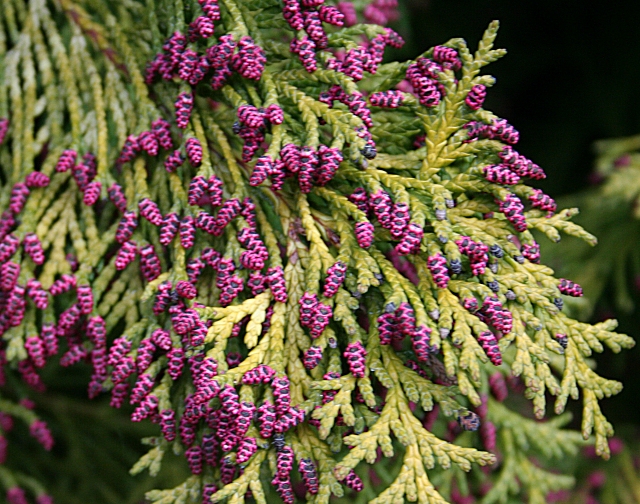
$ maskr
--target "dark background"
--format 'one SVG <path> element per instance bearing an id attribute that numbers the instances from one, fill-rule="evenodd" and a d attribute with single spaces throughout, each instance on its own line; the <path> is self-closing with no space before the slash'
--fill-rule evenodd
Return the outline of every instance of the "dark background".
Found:
<path id="1" fill-rule="evenodd" d="M 536 1 L 499 0 L 408 0 L 402 6 L 400 31 L 409 36 L 402 56 L 414 57 L 426 49 L 455 37 L 464 37 L 473 53 L 486 26 L 496 18 L 501 24 L 495 46 L 508 49 L 507 56 L 484 69 L 497 78 L 497 83 L 488 93 L 486 108 L 507 119 L 521 132 L 518 150 L 542 166 L 550 177 L 539 186 L 555 197 L 586 187 L 593 162 L 592 143 L 598 139 L 640 134 L 640 1 L 596 1 L 588 7 L 586 2 L 540 0 Z"/>
<path id="2" fill-rule="evenodd" d="M 489 90 L 485 107 L 507 120 L 520 131 L 519 151 L 543 167 L 549 177 L 545 181 L 533 183 L 556 198 L 585 189 L 595 180 L 592 174 L 594 159 L 593 144 L 596 140 L 640 134 L 640 1 L 597 2 L 590 4 L 559 0 L 520 1 L 505 0 L 407 0 L 401 6 L 401 20 L 396 28 L 408 39 L 398 59 L 413 58 L 428 48 L 458 37 L 464 38 L 473 52 L 487 25 L 496 18 L 501 24 L 495 46 L 506 48 L 509 54 L 483 70 L 497 78 L 496 85 Z M 604 413 L 617 425 L 640 425 L 634 399 L 640 396 L 640 344 L 633 349 L 614 356 L 610 351 L 598 356 L 598 371 L 604 376 L 622 381 L 625 388 L 622 393 L 603 402 Z M 613 287 L 609 285 L 592 316 L 591 322 L 613 317 L 620 321 L 620 330 L 640 341 L 640 290 L 635 290 L 636 310 L 622 314 L 613 303 Z M 574 407 L 579 410 L 582 403 L 575 403 Z M 581 223 L 589 230 L 589 222 Z M 629 284 L 635 283 L 630 274 Z M 576 423 L 582 415 L 576 414 Z"/>

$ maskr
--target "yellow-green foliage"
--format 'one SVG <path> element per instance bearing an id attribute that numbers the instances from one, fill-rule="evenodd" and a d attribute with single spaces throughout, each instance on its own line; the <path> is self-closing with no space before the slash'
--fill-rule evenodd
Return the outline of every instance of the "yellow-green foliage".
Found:
<path id="1" fill-rule="evenodd" d="M 47 258 L 41 266 L 20 250 L 12 260 L 21 265 L 20 284 L 36 277 L 47 290 L 59 276 L 73 272 L 68 253 L 77 259 L 77 284 L 90 284 L 94 298 L 93 316 L 103 317 L 110 343 L 120 336 L 133 344 L 128 356 L 135 360 L 140 342 L 158 328 L 169 330 L 173 347 L 217 361 L 219 374 L 209 380 L 236 389 L 241 400 L 259 405 L 274 398 L 272 386 L 242 384 L 244 374 L 262 364 L 290 382 L 291 404 L 304 412 L 305 420 L 285 432 L 284 441 L 298 460 L 312 458 L 318 471 L 319 492 L 306 495 L 307 502 L 319 504 L 344 495 L 344 479 L 366 463 L 383 468 L 379 455 L 401 459 L 401 467 L 373 503 L 447 503 L 453 491 L 475 494 L 482 481 L 493 484 L 482 503 L 507 503 L 511 497 L 542 504 L 548 492 L 571 487 L 573 479 L 538 466 L 531 457 L 552 459 L 574 454 L 584 439 L 595 437 L 596 452 L 606 458 L 613 429 L 600 410 L 599 400 L 620 392 L 622 384 L 597 376 L 589 357 L 607 347 L 616 352 L 634 345 L 629 337 L 615 332 L 615 320 L 589 326 L 571 318 L 559 309 L 559 282 L 548 267 L 523 258 L 520 246 L 536 244 L 530 230 L 537 229 L 556 242 L 562 232 L 593 243 L 593 236 L 569 221 L 576 210 L 564 210 L 552 215 L 535 208 L 523 212 L 529 227 L 519 232 L 499 208 L 509 198 L 531 199 L 535 190 L 521 182 L 511 186 L 491 182 L 483 175 L 486 166 L 499 163 L 505 139 L 470 136 L 470 121 L 490 127 L 500 119 L 485 109 L 474 110 L 464 101 L 474 85 L 492 86 L 494 79 L 479 72 L 506 52 L 493 47 L 499 24 L 493 21 L 473 53 L 461 38 L 443 44 L 457 51 L 462 69 L 445 68 L 436 76 L 442 98 L 438 105 L 425 108 L 413 94 L 402 92 L 403 104 L 391 110 L 371 106 L 372 128 L 344 104 L 328 105 L 318 97 L 336 84 L 350 95 L 387 91 L 404 81 L 410 62 L 384 64 L 360 81 L 327 66 L 333 56 L 329 50 L 318 51 L 319 69 L 308 74 L 287 46 L 296 33 L 284 23 L 279 0 L 220 0 L 222 20 L 216 23 L 215 37 L 191 44 L 201 53 L 223 35 L 249 36 L 266 51 L 267 63 L 258 81 L 235 75 L 217 92 L 204 81 L 193 89 L 196 104 L 186 129 L 171 128 L 174 143 L 182 149 L 187 139 L 198 139 L 204 150 L 200 167 L 186 163 L 173 174 L 163 168 L 167 152 L 115 165 L 127 136 L 141 134 L 160 116 L 172 122 L 176 95 L 192 89 L 176 77 L 147 85 L 143 70 L 174 31 L 185 33 L 201 7 L 192 0 L 58 0 L 5 0 L 0 8 L 0 117 L 10 117 L 10 130 L 0 149 L 0 211 L 9 207 L 12 188 L 35 169 L 51 177 L 50 186 L 33 189 L 13 233 L 20 241 L 28 233 L 37 233 Z M 145 197 L 157 202 L 161 213 L 196 217 L 200 209 L 186 200 L 192 177 L 214 175 L 223 180 L 225 200 L 251 198 L 255 204 L 255 227 L 269 255 L 264 269 L 282 267 L 288 299 L 278 299 L 273 287 L 255 295 L 246 287 L 229 306 L 220 305 L 216 274 L 207 269 L 196 283 L 197 298 L 183 302 L 210 324 L 203 342 L 193 347 L 176 333 L 170 315 L 151 310 L 162 283 L 187 280 L 189 263 L 208 246 L 237 263 L 245 250 L 237 238 L 249 217 L 237 217 L 219 237 L 198 231 L 195 247 L 184 247 L 179 240 L 161 247 L 158 228 L 142 219 L 132 238 L 139 246 L 152 245 L 159 255 L 162 273 L 150 282 L 140 274 L 138 260 L 122 271 L 116 268 L 118 214 L 107 198 L 107 187 L 120 183 L 132 212 Z M 276 160 L 285 145 L 335 148 L 344 158 L 332 180 L 305 193 L 291 176 L 281 190 L 273 190 L 271 181 L 249 185 L 256 162 L 242 160 L 242 140 L 233 132 L 239 105 L 281 106 L 285 121 L 267 129 L 264 154 Z M 221 468 L 210 466 L 171 489 L 149 491 L 145 497 L 156 504 L 199 502 L 204 485 L 217 485 L 211 502 L 243 503 L 249 490 L 256 502 L 272 502 L 277 449 L 253 421 L 246 435 L 256 440 L 257 450 L 230 484 L 221 484 Z M 407 203 L 413 224 L 424 232 L 416 253 L 400 256 L 390 232 L 348 198 L 359 187 L 371 195 L 385 190 L 395 203 Z M 519 377 L 538 421 L 547 414 L 546 398 L 555 397 L 555 415 L 562 415 L 569 397 L 583 400 L 582 434 L 564 430 L 566 415 L 542 423 L 523 417 L 517 402 L 502 404 L 489 396 L 489 376 L 497 372 L 502 379 Z M 169 378 L 167 358 L 158 353 L 148 369 L 160 410 L 175 409 L 177 422 L 185 410 L 185 398 L 196 391 L 187 364 L 180 380 Z M 382 345 L 377 319 L 405 304 L 413 308 L 415 325 L 431 331 L 429 356 L 419 359 L 409 338 Z M 102 198 L 96 206 L 87 206 L 73 176 L 53 170 L 64 149 L 95 153 Z M 25 322 L 3 333 L 9 367 L 27 359 L 24 340 L 75 302 L 70 294 L 39 313 L 28 303 Z M 477 433 L 446 431 L 445 422 L 483 409 L 483 421 L 498 428 L 496 454 L 484 450 Z M 316 339 L 300 322 L 300 300 L 308 292 L 333 309 L 332 322 Z M 181 456 L 187 445 L 158 436 L 145 441 L 152 448 L 130 471 L 159 474 L 169 451 Z M 328 48 L 348 50 L 387 32 L 381 26 L 357 25 L 328 33 Z M 456 241 L 465 236 L 505 252 L 489 256 L 486 270 L 474 276 Z M 492 295 L 512 314 L 512 330 L 500 333 L 486 316 L 464 306 L 464 299 L 482 303 Z M 346 278 L 333 297 L 323 296 L 328 270 L 339 260 L 347 266 Z M 362 344 L 367 351 L 363 376 L 353 372 L 344 354 L 348 344 Z M 448 261 L 450 280 L 443 287 L 434 279 L 428 258 L 440 255 Z M 360 248 L 354 229 L 356 223 L 375 223 L 374 244 Z M 499 337 L 500 362 L 489 356 L 479 337 L 491 331 Z M 307 370 L 302 359 L 312 344 L 325 353 L 316 368 Z M 439 410 L 437 428 L 426 429 L 426 416 Z M 90 356 L 97 346 L 79 333 L 82 347 Z M 1 470 L 0 484 L 16 486 L 9 471 Z M 196 428 L 196 439 L 212 431 L 203 420 Z M 234 467 L 235 448 L 218 458 Z M 37 494 L 43 490 L 25 477 L 20 483 Z M 241 354 L 238 366 L 226 362 L 232 352 Z M 1 400 L 0 409 L 14 414 L 12 403 Z M 376 144 L 377 156 L 363 155 L 372 142 Z M 208 406 L 218 411 L 221 401 L 213 397 Z M 102 384 L 106 392 L 114 386 L 110 377 Z M 556 335 L 567 335 L 566 351 Z M 463 266 L 459 274 L 450 266 L 457 261 Z M 236 272 L 246 282 L 247 269 Z M 431 48 L 420 57 L 435 57 Z"/>

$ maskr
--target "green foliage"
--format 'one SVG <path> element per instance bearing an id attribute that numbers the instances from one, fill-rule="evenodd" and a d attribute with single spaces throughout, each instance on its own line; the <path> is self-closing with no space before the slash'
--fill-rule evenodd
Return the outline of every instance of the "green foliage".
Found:
<path id="1" fill-rule="evenodd" d="M 515 129 L 470 99 L 494 81 L 480 70 L 506 53 L 493 47 L 499 23 L 491 23 L 474 54 L 460 38 L 428 50 L 415 62 L 380 63 L 361 79 L 335 58 L 336 53 L 363 50 L 362 41 L 394 45 L 396 35 L 377 25 L 357 24 L 328 32 L 327 48 L 317 50 L 318 69 L 309 73 L 289 47 L 290 38 L 305 38 L 284 22 L 280 2 L 223 0 L 213 37 L 194 37 L 187 46 L 200 56 L 230 35 L 235 42 L 250 39 L 265 51 L 265 68 L 238 51 L 225 85 L 211 86 L 209 79 L 190 86 L 174 72 L 159 82 L 143 70 L 174 32 L 189 33 L 189 23 L 202 12 L 195 1 L 3 1 L 0 34 L 0 117 L 10 117 L 8 136 L 0 147 L 0 208 L 18 220 L 6 228 L 24 247 L 7 256 L 19 268 L 18 287 L 36 279 L 45 290 L 74 272 L 77 290 L 49 297 L 46 309 L 27 299 L 24 319 L 2 327 L 8 374 L 19 368 L 24 379 L 39 387 L 33 338 L 55 322 L 64 342 L 62 362 L 86 359 L 93 365 L 89 394 L 111 391 L 116 407 L 123 382 L 134 384 L 132 421 L 162 418 L 162 428 L 139 434 L 149 449 L 130 470 L 133 477 L 147 471 L 160 489 L 147 491 L 146 500 L 157 503 L 215 502 L 272 502 L 274 485 L 284 502 L 294 502 L 286 453 L 317 470 L 317 491 L 306 480 L 306 502 L 321 504 L 359 486 L 363 462 L 385 471 L 380 455 L 400 461 L 401 467 L 370 500 L 377 504 L 410 501 L 434 504 L 484 492 L 482 503 L 505 503 L 514 497 L 541 504 L 549 492 L 571 487 L 573 480 L 535 462 L 574 454 L 583 441 L 595 437 L 595 451 L 607 459 L 613 429 L 600 410 L 599 400 L 621 392 L 622 384 L 597 375 L 588 358 L 607 347 L 616 353 L 635 344 L 631 338 L 615 332 L 615 320 L 589 325 L 570 318 L 559 306 L 561 292 L 575 293 L 537 261 L 534 228 L 556 241 L 562 232 L 593 243 L 594 237 L 569 220 L 576 211 L 549 212 L 538 204 L 540 193 L 519 180 L 509 185 L 488 174 L 517 140 Z M 442 63 L 428 81 L 433 91 L 395 92 L 398 107 L 373 106 L 379 93 L 405 87 L 405 78 L 430 59 Z M 169 149 L 152 152 L 142 144 L 159 117 L 171 122 L 170 139 L 189 162 L 165 169 Z M 59 167 L 60 155 L 66 150 L 95 154 L 95 202 L 76 165 L 71 176 Z M 22 398 L 23 388 L 12 380 L 2 393 L 1 411 L 33 423 L 36 414 L 11 400 Z M 129 238 L 123 239 L 116 198 L 107 194 L 116 182 L 122 188 L 128 210 L 140 217 Z M 184 238 L 164 239 L 170 213 L 199 223 L 192 245 Z M 40 496 L 41 484 L 8 466 L 0 472 L 0 483 L 8 490 L 19 485 Z M 583 400 L 582 433 L 562 430 L 569 417 L 562 415 L 569 397 Z M 34 170 L 52 178 L 47 187 L 31 186 L 25 206 L 17 209 L 16 189 Z M 275 404 L 282 440 L 253 417 L 253 409 Z M 535 420 L 524 418 L 517 401 L 498 390 L 507 379 L 532 403 Z M 112 361 L 107 374 L 105 346 L 90 325 L 104 324 Z M 183 125 L 176 97 L 193 96 L 193 109 Z M 163 479 L 186 455 L 193 474 L 177 471 L 179 482 Z M 40 240 L 46 258 L 41 262 L 27 249 L 31 232 Z M 121 150 L 132 134 L 144 148 L 123 160 Z M 131 264 L 122 264 L 124 242 L 144 253 Z M 197 177 L 209 182 L 206 202 L 192 195 Z M 166 412 L 183 424 L 177 437 L 167 435 Z M 330 159 L 302 162 L 326 151 L 339 158 L 329 176 Z M 242 111 L 252 110 L 262 119 L 252 133 Z M 543 423 L 549 396 L 555 397 L 555 418 Z M 305 321 L 304 300 L 316 296 L 311 322 Z M 180 377 L 169 349 L 185 353 Z M 143 208 L 154 201 L 163 219 L 157 222 Z M 1 298 L 11 314 L 15 284 Z M 526 158 L 520 168 L 524 176 L 539 173 Z M 165 330 L 169 344 L 153 342 L 157 330 Z M 261 162 L 271 163 L 267 176 L 257 181 Z M 297 151 L 298 165 L 287 162 L 286 149 Z M 86 287 L 93 297 L 88 310 L 80 292 Z M 283 120 L 267 119 L 265 110 L 281 111 Z M 253 274 L 263 280 L 258 289 L 248 287 Z M 331 269 L 342 266 L 344 279 L 335 280 Z M 275 375 L 252 381 L 256 369 Z M 387 208 L 376 208 L 376 198 L 385 196 Z M 214 185 L 219 183 L 221 201 L 214 203 Z M 201 160 L 192 153 L 193 144 L 201 146 Z M 143 350 L 151 343 L 153 350 L 148 363 Z M 317 362 L 308 363 L 312 351 L 321 352 Z M 358 191 L 369 200 L 364 207 L 357 200 Z M 234 264 L 230 274 L 221 264 Z"/>
<path id="2" fill-rule="evenodd" d="M 602 299 L 608 285 L 614 294 L 612 306 L 627 314 L 635 309 L 632 279 L 640 278 L 640 253 L 636 245 L 640 235 L 638 198 L 640 194 L 640 158 L 638 153 L 640 138 L 636 136 L 622 139 L 603 140 L 594 144 L 597 155 L 593 177 L 601 180 L 599 185 L 563 199 L 564 204 L 580 206 L 579 222 L 587 225 L 600 239 L 600 244 L 593 248 L 571 240 L 545 251 L 561 273 L 575 279 L 583 286 L 588 296 L 585 301 L 575 305 L 576 312 L 586 316 L 592 314 L 595 303 Z"/>

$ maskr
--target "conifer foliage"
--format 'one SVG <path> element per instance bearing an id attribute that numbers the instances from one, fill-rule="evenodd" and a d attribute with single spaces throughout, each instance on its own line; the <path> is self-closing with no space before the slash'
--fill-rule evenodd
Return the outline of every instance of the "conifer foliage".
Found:
<path id="1" fill-rule="evenodd" d="M 569 239 L 558 246 L 548 247 L 545 251 L 559 267 L 563 274 L 569 275 L 583 285 L 588 297 L 574 307 L 576 312 L 590 315 L 598 302 L 606 300 L 609 308 L 631 315 L 637 308 L 637 298 L 640 287 L 640 254 L 636 246 L 639 236 L 638 220 L 640 205 L 638 200 L 640 193 L 640 137 L 636 135 L 631 137 L 600 140 L 594 144 L 597 155 L 594 171 L 591 175 L 592 187 L 564 198 L 569 204 L 578 204 L 581 210 L 579 221 L 588 224 L 598 234 L 601 244 L 595 248 Z M 610 291 L 613 295 L 608 297 Z"/>
<path id="2" fill-rule="evenodd" d="M 520 136 L 513 126 L 482 107 L 494 79 L 480 71 L 506 52 L 493 46 L 499 24 L 492 22 L 473 53 L 460 38 L 429 49 L 414 61 L 383 63 L 385 51 L 402 46 L 402 38 L 384 24 L 395 17 L 394 2 L 377 0 L 363 7 L 320 0 L 29 0 L 5 0 L 0 8 L 0 321 L 3 378 L 0 456 L 13 449 L 7 421 L 22 420 L 47 451 L 55 442 L 30 400 L 15 402 L 25 385 L 44 392 L 41 367 L 90 366 L 89 398 L 110 394 L 112 407 L 134 406 L 130 422 L 155 422 L 157 436 L 144 441 L 152 447 L 130 471 L 158 474 L 169 451 L 188 463 L 191 476 L 174 488 L 149 491 L 146 500 L 157 503 L 270 501 L 274 489 L 283 502 L 327 503 L 332 495 L 363 491 L 362 467 L 382 468 L 387 456 L 403 462 L 396 476 L 371 502 L 452 503 L 475 493 L 487 504 L 524 494 L 531 503 L 544 502 L 548 492 L 572 486 L 572 478 L 547 471 L 533 457 L 571 454 L 593 433 L 597 452 L 607 458 L 611 429 L 597 401 L 621 391 L 621 384 L 598 376 L 586 359 L 606 346 L 617 352 L 634 344 L 611 320 L 590 326 L 563 314 L 563 296 L 582 296 L 581 287 L 540 264 L 539 247 L 531 232 L 536 229 L 556 242 L 562 232 L 591 241 L 595 238 L 569 220 L 576 210 L 558 210 L 552 198 L 525 183 L 546 177 L 541 167 L 514 150 Z M 569 397 L 583 400 L 582 435 L 560 429 L 569 419 L 564 415 L 543 423 L 524 418 L 505 403 L 509 383 L 532 402 L 534 417 L 544 418 L 551 395 L 560 416 Z M 0 479 L 10 503 L 51 502 L 41 485 L 25 474 L 0 465 Z M 457 422 L 444 433 L 437 426 L 450 420 Z M 467 485 L 459 470 L 474 472 Z"/>

